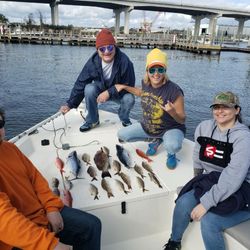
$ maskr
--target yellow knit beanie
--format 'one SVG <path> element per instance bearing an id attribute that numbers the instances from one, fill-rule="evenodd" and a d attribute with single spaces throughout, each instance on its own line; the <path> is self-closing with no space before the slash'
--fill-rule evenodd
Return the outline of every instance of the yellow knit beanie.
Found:
<path id="1" fill-rule="evenodd" d="M 159 65 L 165 68 L 167 68 L 168 64 L 167 54 L 161 51 L 160 49 L 156 48 L 155 48 L 148 53 L 146 63 L 146 69 L 150 68 L 156 65 Z"/>

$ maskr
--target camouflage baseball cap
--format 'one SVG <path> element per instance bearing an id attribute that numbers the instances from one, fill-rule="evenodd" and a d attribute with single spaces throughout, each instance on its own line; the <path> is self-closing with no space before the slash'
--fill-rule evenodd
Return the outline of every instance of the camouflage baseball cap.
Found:
<path id="1" fill-rule="evenodd" d="M 227 92 L 221 92 L 217 94 L 214 98 L 213 103 L 210 107 L 210 108 L 214 106 L 215 105 L 224 105 L 228 107 L 232 107 L 239 106 L 239 100 L 237 96 L 233 93 L 229 91 Z"/>

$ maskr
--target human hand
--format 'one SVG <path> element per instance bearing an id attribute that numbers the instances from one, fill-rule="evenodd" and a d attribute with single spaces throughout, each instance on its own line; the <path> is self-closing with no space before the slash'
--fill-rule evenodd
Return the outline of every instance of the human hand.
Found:
<path id="1" fill-rule="evenodd" d="M 47 215 L 48 220 L 53 232 L 58 233 L 63 230 L 64 226 L 63 220 L 61 215 L 60 212 L 56 211 L 52 211 L 54 212 L 48 212 Z"/>
<path id="2" fill-rule="evenodd" d="M 168 100 L 167 104 L 163 105 L 165 106 L 161 105 L 160 105 L 162 109 L 170 114 L 172 114 L 170 113 L 174 111 L 175 113 L 175 107 L 173 103 L 169 101 Z"/>
<path id="3" fill-rule="evenodd" d="M 207 211 L 201 203 L 199 204 L 192 210 L 191 214 L 191 218 L 195 221 L 199 221 L 207 212 Z"/>
<path id="4" fill-rule="evenodd" d="M 68 105 L 63 105 L 61 106 L 59 111 L 64 114 L 66 114 L 69 110 L 70 112 L 70 109 Z"/>
<path id="5" fill-rule="evenodd" d="M 115 87 L 117 91 L 118 92 L 123 91 L 121 90 L 125 89 L 126 85 L 120 84 L 115 84 Z"/>
<path id="6" fill-rule="evenodd" d="M 54 249 L 55 250 L 73 250 L 73 247 L 69 245 L 66 245 L 60 242 L 58 242 L 58 243 Z"/>
<path id="7" fill-rule="evenodd" d="M 107 101 L 109 98 L 109 93 L 106 89 L 106 91 L 104 91 L 100 94 L 99 95 L 97 98 L 97 102 L 99 103 L 103 103 Z"/>

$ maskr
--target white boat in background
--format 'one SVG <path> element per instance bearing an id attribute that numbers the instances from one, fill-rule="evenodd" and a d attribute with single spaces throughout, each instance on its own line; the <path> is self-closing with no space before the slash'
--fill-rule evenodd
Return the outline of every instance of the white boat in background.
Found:
<path id="1" fill-rule="evenodd" d="M 161 184 L 161 188 L 149 179 L 148 173 L 144 170 L 145 187 L 148 191 L 142 192 L 136 180 L 137 174 L 133 168 L 129 169 L 122 167 L 122 171 L 131 177 L 132 189 L 128 195 L 119 190 L 115 183 L 115 179 L 120 179 L 111 168 L 110 172 L 113 178 L 106 178 L 112 189 L 114 196 L 109 198 L 101 186 L 101 171 L 98 171 L 97 181 L 91 181 L 91 177 L 87 173 L 87 169 L 81 158 L 84 152 L 91 156 L 91 164 L 95 167 L 93 158 L 98 149 L 104 146 L 110 149 L 111 160 L 118 159 L 116 155 L 116 144 L 119 144 L 116 134 L 121 125 L 118 116 L 109 112 L 99 111 L 101 126 L 84 133 L 79 132 L 79 127 L 83 120 L 81 114 L 85 115 L 84 107 L 80 106 L 77 110 L 72 110 L 64 116 L 59 113 L 54 115 L 10 140 L 18 146 L 21 150 L 35 165 L 50 183 L 53 177 L 57 177 L 60 181 L 60 188 L 63 189 L 60 173 L 54 164 L 58 151 L 59 156 L 65 163 L 66 176 L 70 174 L 67 158 L 70 152 L 76 150 L 82 165 L 84 179 L 73 180 L 73 187 L 71 191 L 73 198 L 73 207 L 89 212 L 98 216 L 102 222 L 102 250 L 160 250 L 170 237 L 172 216 L 177 189 L 193 177 L 192 162 L 192 154 L 194 143 L 185 138 L 182 150 L 177 154 L 178 166 L 175 170 L 170 170 L 165 166 L 166 153 L 163 147 L 159 147 L 159 152 L 156 156 L 151 157 L 153 161 L 150 165 Z M 225 231 L 227 250 L 245 250 L 250 249 L 249 231 L 250 221 Z M 184 236 L 182 244 L 182 250 L 203 250 L 204 246 L 200 234 L 199 222 L 192 222 Z M 136 149 L 140 149 L 145 152 L 148 144 L 144 142 L 124 143 L 123 147 L 129 151 L 133 162 L 141 165 L 143 159 L 136 154 Z M 91 196 L 89 189 L 91 182 L 99 189 L 99 200 Z"/>

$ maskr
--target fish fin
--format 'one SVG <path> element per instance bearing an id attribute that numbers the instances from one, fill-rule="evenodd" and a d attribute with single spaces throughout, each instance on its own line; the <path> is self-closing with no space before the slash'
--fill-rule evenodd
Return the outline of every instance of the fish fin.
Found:
<path id="1" fill-rule="evenodd" d="M 111 173 L 110 175 L 109 171 L 103 171 L 102 174 L 102 178 L 108 177 L 112 178 Z"/>
<path id="2" fill-rule="evenodd" d="M 99 180 L 95 177 L 93 177 L 91 181 L 95 181 L 94 180 L 98 181 Z"/>
<path id="3" fill-rule="evenodd" d="M 108 193 L 108 198 L 113 197 L 114 197 L 113 193 L 111 192 Z"/>

